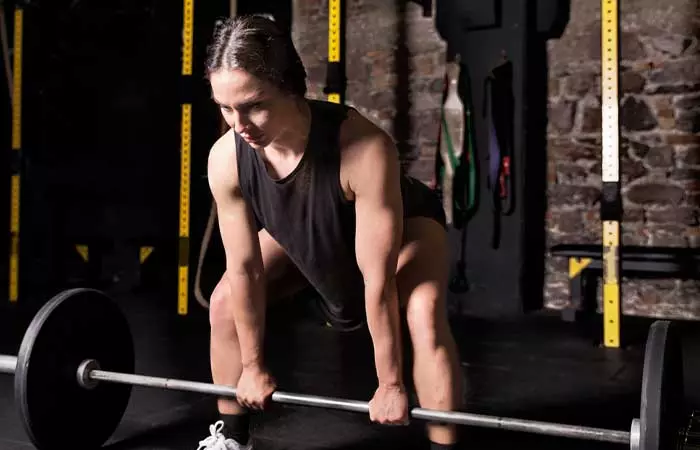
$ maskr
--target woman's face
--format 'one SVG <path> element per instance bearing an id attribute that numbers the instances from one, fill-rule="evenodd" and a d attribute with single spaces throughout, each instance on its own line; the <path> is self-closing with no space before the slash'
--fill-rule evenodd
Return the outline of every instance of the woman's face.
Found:
<path id="1" fill-rule="evenodd" d="M 269 83 L 256 77 L 241 69 L 229 69 L 215 72 L 210 75 L 213 99 L 219 106 L 225 121 L 232 128 L 248 143 L 255 148 L 264 148 L 272 142 L 286 130 L 292 110 L 293 101 L 291 97 Z"/>

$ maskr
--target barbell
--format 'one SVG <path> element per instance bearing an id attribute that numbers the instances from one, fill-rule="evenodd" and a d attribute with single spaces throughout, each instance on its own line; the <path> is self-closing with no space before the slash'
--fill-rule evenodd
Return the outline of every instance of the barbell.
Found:
<path id="1" fill-rule="evenodd" d="M 104 293 L 93 289 L 79 288 L 64 291 L 52 298 L 37 313 L 26 330 L 17 356 L 0 355 L 0 373 L 14 374 L 15 400 L 24 428 L 33 444 L 40 450 L 53 450 L 69 448 L 76 450 L 97 448 L 103 445 L 116 430 L 127 407 L 133 386 L 193 392 L 235 398 L 237 389 L 228 386 L 134 374 L 135 358 L 133 339 L 126 319 L 117 304 Z M 684 400 L 682 347 L 673 322 L 658 320 L 651 325 L 646 343 L 639 419 L 633 419 L 629 430 L 616 430 L 485 415 L 456 411 L 439 411 L 422 408 L 411 408 L 410 418 L 441 423 L 446 423 L 624 444 L 635 450 L 669 450 L 689 448 L 687 441 L 697 434 L 695 418 L 686 407 Z M 335 409 L 368 414 L 368 402 L 275 391 L 271 400 L 278 403 Z"/>

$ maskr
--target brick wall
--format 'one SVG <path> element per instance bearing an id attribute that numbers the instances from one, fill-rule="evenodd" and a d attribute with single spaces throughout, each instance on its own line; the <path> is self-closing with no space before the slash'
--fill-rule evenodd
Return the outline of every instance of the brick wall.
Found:
<path id="1" fill-rule="evenodd" d="M 346 0 L 346 73 L 347 79 L 346 102 L 371 118 L 397 139 L 407 170 L 413 175 L 425 181 L 430 181 L 433 169 L 444 75 L 442 63 L 446 47 L 435 29 L 433 17 L 423 17 L 422 8 L 413 3 L 397 6 L 399 2 L 384 0 Z M 325 84 L 328 34 L 327 21 L 328 2 L 320 0 L 295 0 L 293 34 L 296 44 L 309 75 L 309 96 L 313 98 L 325 98 L 323 91 Z"/>
<path id="2" fill-rule="evenodd" d="M 698 40 L 699 18 L 695 0 L 662 1 L 621 1 L 620 25 L 621 95 L 620 123 L 622 128 L 621 153 L 621 175 L 624 199 L 623 244 L 670 246 L 695 246 L 699 245 L 698 208 L 700 201 L 700 134 L 700 65 Z M 550 198 L 547 225 L 550 245 L 561 242 L 600 242 L 599 198 L 601 181 L 600 158 L 601 151 L 600 54 L 600 2 L 573 0 L 570 23 L 561 39 L 549 43 L 550 73 L 549 110 L 549 169 L 548 182 Z M 636 282 L 625 280 L 623 285 L 624 309 L 628 314 L 677 317 L 700 317 L 697 282 Z M 549 261 L 547 276 L 548 306 L 556 309 L 569 301 L 565 262 Z"/>
<path id="3" fill-rule="evenodd" d="M 622 128 L 621 165 L 625 209 L 623 244 L 686 246 L 700 246 L 698 219 L 700 200 L 700 50 L 698 39 L 700 17 L 696 0 L 639 0 L 621 2 L 621 124 Z M 381 0 L 348 0 L 346 21 L 347 101 L 397 137 L 408 172 L 427 182 L 432 178 L 442 85 L 445 46 L 434 28 L 433 17 L 423 17 L 421 8 L 415 4 Z M 548 246 L 561 242 L 600 242 L 599 204 L 600 186 L 600 2 L 572 0 L 570 23 L 561 39 L 549 43 L 550 74 L 548 148 L 549 155 L 547 232 Z M 625 313 L 673 317 L 700 317 L 699 289 L 697 283 L 669 281 L 640 283 L 625 280 L 623 285 Z M 310 97 L 323 98 L 327 49 L 327 0 L 295 0 L 293 35 L 309 74 Z M 545 293 L 548 308 L 562 308 L 569 299 L 565 262 L 548 260 Z"/>

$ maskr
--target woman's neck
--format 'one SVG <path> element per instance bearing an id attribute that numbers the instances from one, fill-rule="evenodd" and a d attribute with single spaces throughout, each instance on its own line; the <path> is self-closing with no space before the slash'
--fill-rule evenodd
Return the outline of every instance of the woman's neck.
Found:
<path id="1" fill-rule="evenodd" d="M 284 131 L 264 149 L 266 153 L 270 152 L 278 157 L 286 159 L 286 158 L 298 156 L 304 153 L 309 139 L 311 122 L 311 113 L 309 105 L 305 98 L 298 98 L 290 108 L 289 116 L 292 118 Z"/>

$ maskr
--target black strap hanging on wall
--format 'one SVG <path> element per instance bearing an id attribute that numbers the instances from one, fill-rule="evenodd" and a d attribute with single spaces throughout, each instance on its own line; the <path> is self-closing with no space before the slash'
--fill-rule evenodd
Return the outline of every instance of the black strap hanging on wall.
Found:
<path id="1" fill-rule="evenodd" d="M 483 112 L 488 128 L 488 156 L 489 164 L 487 178 L 487 184 L 491 193 L 494 223 L 492 241 L 493 248 L 498 248 L 500 244 L 500 216 L 512 214 L 515 206 L 514 159 L 514 97 L 512 85 L 513 79 L 513 65 L 511 61 L 506 61 L 493 69 L 484 82 L 484 97 Z"/>

